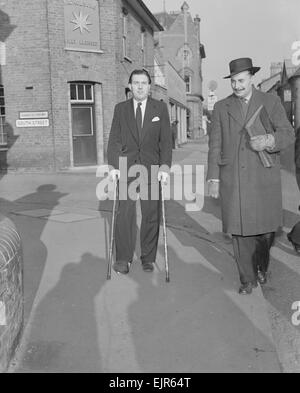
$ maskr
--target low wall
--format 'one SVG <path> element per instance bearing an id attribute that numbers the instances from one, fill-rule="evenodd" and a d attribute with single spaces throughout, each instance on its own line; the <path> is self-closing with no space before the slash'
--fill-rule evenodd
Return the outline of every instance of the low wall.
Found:
<path id="1" fill-rule="evenodd" d="M 23 328 L 24 306 L 23 279 L 23 263 L 20 237 L 12 221 L 0 213 L 0 371 L 5 373 L 19 343 Z"/>

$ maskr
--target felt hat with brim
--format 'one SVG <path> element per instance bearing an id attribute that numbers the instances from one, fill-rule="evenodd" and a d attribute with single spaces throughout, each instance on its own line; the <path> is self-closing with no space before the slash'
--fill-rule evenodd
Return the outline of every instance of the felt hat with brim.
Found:
<path id="1" fill-rule="evenodd" d="M 250 58 L 240 58 L 238 59 L 232 60 L 229 64 L 230 71 L 230 75 L 229 75 L 223 78 L 225 79 L 230 78 L 235 75 L 244 71 L 248 70 L 252 72 L 252 74 L 254 74 L 260 70 L 260 67 L 254 67 L 252 63 L 252 59 Z"/>

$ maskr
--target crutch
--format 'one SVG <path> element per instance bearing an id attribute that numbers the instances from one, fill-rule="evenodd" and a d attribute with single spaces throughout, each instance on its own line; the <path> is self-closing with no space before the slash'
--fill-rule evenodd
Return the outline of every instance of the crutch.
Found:
<path id="1" fill-rule="evenodd" d="M 162 210 L 163 230 L 164 246 L 165 260 L 165 264 L 166 278 L 166 282 L 170 282 L 169 271 L 168 253 L 167 242 L 166 224 L 165 207 L 164 189 L 162 181 L 160 181 L 161 185 L 161 192 L 162 206 Z"/>
<path id="2" fill-rule="evenodd" d="M 117 177 L 114 183 L 114 198 L 112 215 L 111 228 L 110 244 L 109 255 L 108 265 L 107 276 L 107 280 L 111 280 L 111 272 L 113 255 L 113 251 L 115 236 L 115 219 L 117 206 L 118 192 L 119 181 Z"/>

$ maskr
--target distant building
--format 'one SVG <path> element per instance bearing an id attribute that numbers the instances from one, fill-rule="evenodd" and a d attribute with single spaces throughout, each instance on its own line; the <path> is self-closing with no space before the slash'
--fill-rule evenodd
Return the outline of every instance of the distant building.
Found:
<path id="1" fill-rule="evenodd" d="M 295 72 L 291 75 L 289 79 L 289 83 L 291 88 L 291 115 L 293 124 L 296 131 L 296 132 L 300 132 L 300 68 L 299 65 Z"/>
<path id="2" fill-rule="evenodd" d="M 177 129 L 177 145 L 181 145 L 187 141 L 187 115 L 189 110 L 187 106 L 187 102 L 186 85 L 184 80 L 171 63 L 172 62 L 166 60 L 164 54 L 164 48 L 160 47 L 160 43 L 158 39 L 155 44 L 154 59 L 154 85 L 153 90 L 157 98 L 163 99 L 168 104 L 171 123 L 178 120 Z"/>
<path id="3" fill-rule="evenodd" d="M 295 88 L 296 80 L 295 72 L 297 71 L 298 67 L 294 66 L 290 59 L 286 59 L 282 62 L 271 63 L 270 73 L 270 77 L 264 80 L 258 84 L 258 87 L 261 91 L 276 94 L 279 96 L 286 111 L 289 121 L 294 125 L 295 110 L 296 92 Z"/>
<path id="4" fill-rule="evenodd" d="M 193 20 L 190 13 L 188 4 L 184 2 L 180 11 L 168 13 L 164 12 L 154 15 L 160 24 L 164 27 L 164 31 L 155 34 L 159 36 L 160 49 L 163 51 L 165 60 L 169 61 L 185 82 L 188 109 L 187 118 L 187 122 L 188 132 L 195 138 L 200 137 L 202 130 L 203 99 L 202 86 L 203 79 L 202 72 L 202 60 L 206 57 L 205 50 L 200 38 L 200 19 L 197 15 Z"/>
<path id="5" fill-rule="evenodd" d="M 277 90 L 278 94 L 279 95 L 287 113 L 288 118 L 293 125 L 294 125 L 294 111 L 292 97 L 292 90 L 291 81 L 290 79 L 294 74 L 297 70 L 298 67 L 294 66 L 291 60 L 290 59 L 286 59 L 283 63 L 283 69 L 281 75 L 281 80 L 279 86 Z"/>
<path id="6" fill-rule="evenodd" d="M 273 62 L 272 64 L 271 62 L 270 73 L 270 77 L 266 79 L 264 79 L 260 84 L 259 82 L 258 87 L 262 92 L 266 92 L 274 94 L 278 94 L 277 90 L 280 85 L 282 72 L 283 68 L 283 63 L 281 62 Z"/>

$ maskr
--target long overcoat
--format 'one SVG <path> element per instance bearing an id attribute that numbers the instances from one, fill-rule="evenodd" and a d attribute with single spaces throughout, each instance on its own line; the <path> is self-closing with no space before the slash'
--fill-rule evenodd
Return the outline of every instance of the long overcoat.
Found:
<path id="1" fill-rule="evenodd" d="M 282 224 L 282 197 L 280 163 L 280 152 L 294 141 L 294 131 L 288 120 L 284 109 L 278 96 L 261 92 L 253 88 L 253 93 L 249 103 L 249 108 L 246 118 L 242 111 L 242 107 L 236 96 L 232 95 L 216 103 L 213 113 L 212 125 L 209 140 L 208 168 L 207 179 L 220 179 L 220 195 L 222 215 L 223 231 L 232 234 L 244 236 L 249 236 L 276 231 Z M 251 117 L 262 104 L 265 109 L 269 118 L 276 144 L 271 154 L 274 164 L 272 168 L 264 168 L 257 152 L 251 149 L 245 125 Z"/>

